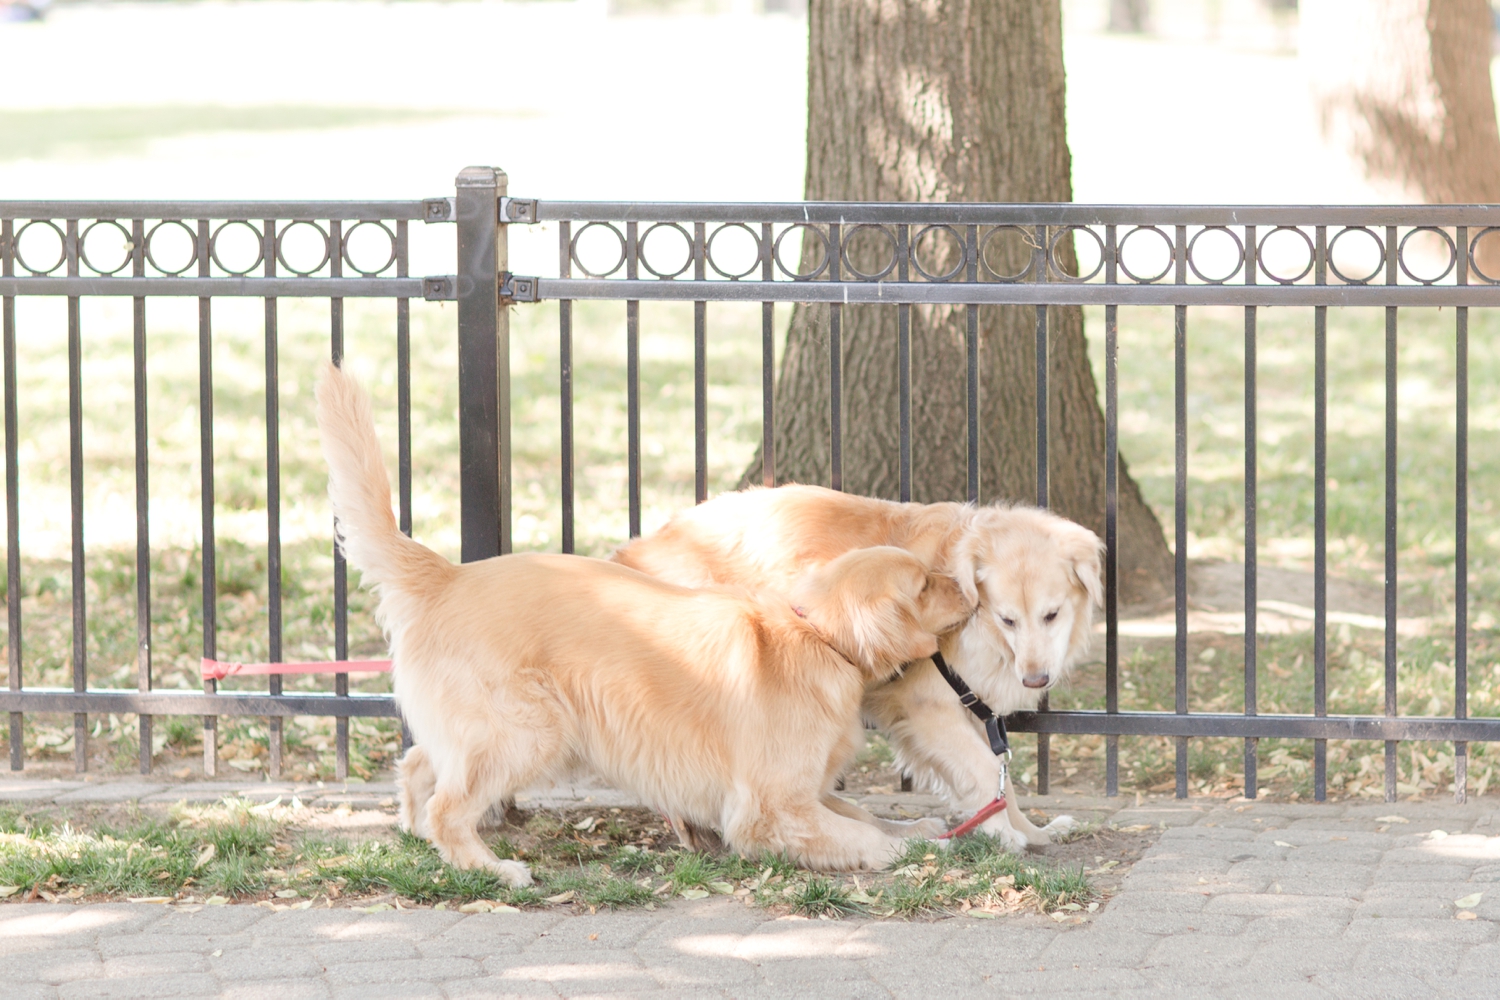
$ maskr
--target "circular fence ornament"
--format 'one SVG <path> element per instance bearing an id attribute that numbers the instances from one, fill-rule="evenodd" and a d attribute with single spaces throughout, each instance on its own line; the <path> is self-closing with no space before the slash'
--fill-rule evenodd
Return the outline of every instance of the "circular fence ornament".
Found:
<path id="1" fill-rule="evenodd" d="M 841 256 L 844 266 L 853 277 L 863 281 L 877 281 L 889 275 L 897 266 L 898 254 L 898 242 L 894 234 L 885 227 L 877 224 L 863 223 L 850 228 L 844 236 L 841 249 Z M 889 257 L 883 268 L 877 271 L 867 273 L 860 270 L 851 260 L 849 254 L 851 246 L 858 235 L 866 232 L 878 233 L 886 241 Z"/>
<path id="2" fill-rule="evenodd" d="M 735 222 L 718 226 L 708 236 L 705 243 L 705 255 L 708 266 L 718 274 L 730 280 L 738 280 L 752 274 L 763 261 L 765 252 L 759 237 L 750 226 L 742 222 Z M 747 234 L 751 240 L 754 251 L 748 267 L 740 271 L 725 270 L 719 266 L 714 257 L 714 242 L 723 232 L 741 230 Z M 727 252 L 733 254 L 732 249 Z"/>
<path id="3" fill-rule="evenodd" d="M 1259 241 L 1257 248 L 1257 258 L 1261 272 L 1275 282 L 1284 285 L 1294 284 L 1311 272 L 1316 260 L 1316 251 L 1312 239 L 1299 227 L 1279 225 L 1273 228 Z M 1279 233 L 1285 232 L 1295 233 L 1304 242 L 1308 255 L 1307 262 L 1302 271 L 1291 277 L 1283 277 L 1270 270 L 1265 263 L 1265 249 L 1269 241 Z"/>
<path id="4" fill-rule="evenodd" d="M 1001 225 L 993 228 L 982 237 L 979 244 L 979 264 L 984 273 L 998 282 L 1007 283 L 1015 283 L 1024 281 L 1032 274 L 1035 261 L 1035 252 L 1029 252 L 1026 256 L 1026 263 L 1020 271 L 1015 273 L 1002 273 L 995 270 L 989 263 L 989 252 L 991 248 L 991 241 L 1003 234 L 1015 233 L 1019 235 L 1022 245 L 1034 250 L 1036 244 L 1033 234 L 1023 227 L 1015 225 Z"/>
<path id="5" fill-rule="evenodd" d="M 61 228 L 49 220 L 30 220 L 17 231 L 13 239 L 13 251 L 15 261 L 33 276 L 43 276 L 51 274 L 65 263 L 67 254 L 65 236 Z M 37 268 L 24 256 L 22 244 L 26 233 L 34 227 L 42 227 L 36 231 L 40 234 L 51 231 L 57 242 L 57 259 L 45 268 Z M 37 237 L 33 236 L 31 243 L 35 244 Z"/>
<path id="6" fill-rule="evenodd" d="M 1106 254 L 1103 240 L 1089 227 L 1078 225 L 1066 225 L 1058 228 L 1048 241 L 1047 257 L 1051 274 L 1063 282 L 1074 283 L 1085 283 L 1098 275 L 1103 268 Z M 1060 267 L 1056 258 L 1056 251 L 1059 240 L 1068 232 L 1083 232 L 1090 236 L 1095 242 L 1098 252 L 1098 260 L 1093 270 L 1086 274 L 1070 275 Z"/>
<path id="7" fill-rule="evenodd" d="M 200 250 L 196 231 L 182 220 L 163 220 L 154 225 L 146 234 L 146 257 L 151 266 L 164 276 L 181 276 L 198 260 Z M 186 260 L 180 267 L 172 268 L 159 261 L 156 255 L 158 251 L 171 252 L 171 246 L 163 247 L 158 243 L 158 239 L 170 243 L 179 233 L 185 234 L 190 250 Z"/>
<path id="8" fill-rule="evenodd" d="M 1397 248 L 1397 262 L 1400 269 L 1410 279 L 1424 285 L 1432 285 L 1446 277 L 1456 266 L 1458 254 L 1454 241 L 1443 229 L 1433 226 L 1419 226 L 1412 229 L 1399 241 Z M 1435 277 L 1429 279 L 1419 277 L 1408 268 L 1405 258 L 1406 244 L 1412 237 L 1424 232 L 1436 234 L 1444 243 L 1448 252 L 1448 259 L 1442 271 Z"/>
<path id="9" fill-rule="evenodd" d="M 953 226 L 946 224 L 931 224 L 923 227 L 912 237 L 909 249 L 909 257 L 911 265 L 925 280 L 941 283 L 950 281 L 962 273 L 967 262 L 967 255 L 965 251 L 965 241 Z M 931 273 L 923 267 L 919 259 L 919 254 L 922 243 L 929 233 L 947 233 L 954 242 L 956 262 L 952 268 L 940 274 Z"/>
<path id="10" fill-rule="evenodd" d="M 79 238 L 79 256 L 81 264 L 101 276 L 113 276 L 129 265 L 135 248 L 130 232 L 116 220 L 95 220 L 83 230 Z M 90 237 L 99 228 L 104 233 L 115 232 L 119 234 L 122 240 L 120 248 L 123 252 L 120 262 L 112 268 L 107 269 L 94 262 L 88 252 Z M 96 252 L 102 248 L 96 246 Z"/>
<path id="11" fill-rule="evenodd" d="M 638 260 L 641 267 L 657 278 L 670 280 L 683 274 L 693 265 L 694 240 L 680 223 L 672 222 L 658 222 L 652 224 L 640 235 L 637 247 Z M 646 249 L 648 240 L 652 234 L 659 230 L 674 231 L 679 234 L 685 243 L 686 253 L 682 266 L 673 272 L 659 271 L 650 264 Z"/>
<path id="12" fill-rule="evenodd" d="M 826 271 L 830 262 L 830 244 L 828 236 L 821 230 L 809 223 L 797 223 L 787 227 L 778 235 L 773 245 L 773 260 L 779 270 L 794 280 L 803 281 L 815 279 Z M 817 267 L 806 273 L 800 271 L 788 269 L 780 255 L 783 242 L 790 234 L 798 230 L 805 230 L 815 235 L 821 243 L 822 255 Z"/>
<path id="13" fill-rule="evenodd" d="M 384 222 L 373 220 L 360 220 L 342 234 L 340 251 L 342 259 L 348 267 L 363 277 L 375 277 L 390 268 L 397 258 L 397 240 L 395 235 Z M 354 259 L 355 251 L 374 250 L 375 260 L 379 260 L 379 238 L 382 234 L 388 242 L 387 255 L 382 263 L 371 269 L 363 268 Z M 367 234 L 361 238 L 361 230 Z"/>
<path id="14" fill-rule="evenodd" d="M 1188 267 L 1197 278 L 1205 283 L 1219 285 L 1224 284 L 1239 274 L 1245 263 L 1245 247 L 1239 236 L 1226 226 L 1214 225 L 1205 227 L 1195 234 L 1189 242 L 1186 249 Z M 1234 266 L 1227 274 L 1219 278 L 1210 278 L 1199 270 L 1194 260 L 1194 250 L 1198 240 L 1209 233 L 1220 233 L 1232 240 L 1237 254 Z"/>
<path id="15" fill-rule="evenodd" d="M 244 276 L 249 274 L 264 261 L 264 241 L 262 232 L 249 222 L 242 220 L 232 220 L 223 223 L 212 232 L 209 242 L 209 254 L 214 263 L 227 274 L 235 276 Z M 233 246 L 237 239 L 242 240 L 240 233 L 246 229 L 252 236 L 255 255 L 246 266 L 237 268 L 229 265 L 220 255 L 221 238 L 225 239 L 232 245 L 225 250 L 232 254 L 237 248 Z"/>
<path id="16" fill-rule="evenodd" d="M 572 237 L 569 249 L 571 260 L 589 278 L 605 278 L 617 272 L 625 263 L 627 255 L 627 243 L 625 237 L 613 224 L 595 221 L 591 221 L 582 226 Z M 592 270 L 584 263 L 580 254 L 580 242 L 589 231 L 596 228 L 611 233 L 618 240 L 619 254 L 615 263 L 606 270 L 600 271 Z"/>
<path id="17" fill-rule="evenodd" d="M 1170 273 L 1176 261 L 1175 248 L 1171 239 L 1165 232 L 1155 225 L 1135 226 L 1120 240 L 1116 248 L 1117 265 L 1120 271 L 1133 281 L 1142 284 L 1151 284 L 1160 280 Z M 1126 247 L 1130 239 L 1141 233 L 1153 233 L 1162 240 L 1167 252 L 1167 261 L 1160 272 L 1149 276 L 1138 275 L 1131 271 L 1125 262 Z"/>
<path id="18" fill-rule="evenodd" d="M 1379 275 L 1383 267 L 1383 259 L 1385 255 L 1385 244 L 1379 235 L 1367 226 L 1359 225 L 1342 228 L 1330 241 L 1326 251 L 1328 268 L 1338 279 L 1346 284 L 1357 285 L 1365 285 Z M 1334 252 L 1339 240 L 1352 233 L 1362 234 L 1372 240 L 1377 250 L 1375 267 L 1364 277 L 1354 277 L 1346 274 L 1337 266 Z"/>
<path id="19" fill-rule="evenodd" d="M 275 243 L 277 259 L 281 266 L 291 273 L 301 277 L 311 276 L 323 268 L 330 261 L 332 254 L 331 240 L 327 231 L 315 222 L 308 220 L 296 220 L 285 227 L 277 234 Z M 299 268 L 290 263 L 287 258 L 287 242 L 289 238 L 292 242 L 291 252 L 295 253 L 298 249 L 297 244 L 321 237 L 321 254 L 314 265 L 308 268 Z M 306 236 L 306 229 L 310 229 L 317 237 Z M 317 255 L 317 243 L 313 243 L 313 254 Z"/>

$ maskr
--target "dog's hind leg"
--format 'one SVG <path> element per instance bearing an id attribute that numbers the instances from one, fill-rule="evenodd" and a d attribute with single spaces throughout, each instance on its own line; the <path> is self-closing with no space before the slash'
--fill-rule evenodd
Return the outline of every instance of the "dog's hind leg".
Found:
<path id="1" fill-rule="evenodd" d="M 437 776 L 435 788 L 426 808 L 428 837 L 445 861 L 459 868 L 486 868 L 514 886 L 530 885 L 533 881 L 528 867 L 521 862 L 499 859 L 478 834 L 478 822 L 492 803 L 503 800 L 525 777 L 513 773 L 499 752 L 489 746 L 467 752 L 454 751 L 454 759 L 445 761 Z"/>
<path id="2" fill-rule="evenodd" d="M 402 829 L 419 837 L 429 838 L 426 819 L 427 805 L 435 786 L 435 776 L 430 759 L 424 747 L 420 745 L 413 745 L 398 763 L 399 823 Z"/>
<path id="3" fill-rule="evenodd" d="M 1019 805 L 1017 796 L 1013 794 L 1007 798 L 1007 816 L 1013 828 L 1020 832 L 1032 846 L 1044 846 L 1053 842 L 1054 837 L 1065 835 L 1076 828 L 1078 822 L 1070 815 L 1059 815 L 1041 828 L 1031 822 Z"/>
<path id="4" fill-rule="evenodd" d="M 886 867 L 899 855 L 905 844 L 903 839 L 889 835 L 870 823 L 835 812 L 816 801 L 799 805 L 773 800 L 746 803 L 726 825 L 726 841 L 741 854 L 763 849 L 774 853 L 785 852 L 803 866 L 818 870 L 877 870 Z"/>

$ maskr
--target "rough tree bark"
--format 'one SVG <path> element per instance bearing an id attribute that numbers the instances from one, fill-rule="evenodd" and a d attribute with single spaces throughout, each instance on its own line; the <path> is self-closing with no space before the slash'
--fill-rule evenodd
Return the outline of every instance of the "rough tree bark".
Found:
<path id="1" fill-rule="evenodd" d="M 1301 7 L 1301 50 L 1324 135 L 1358 162 L 1369 179 L 1389 189 L 1397 198 L 1431 202 L 1500 202 L 1500 139 L 1490 73 L 1494 18 L 1486 0 L 1386 0 L 1373 4 L 1352 0 L 1303 0 Z M 1500 278 L 1500 237 L 1491 236 L 1477 245 L 1480 267 L 1488 274 Z"/>
<path id="2" fill-rule="evenodd" d="M 1066 142 L 1059 0 L 811 0 L 806 190 L 807 200 L 1055 202 L 1071 201 L 1070 155 Z M 1035 502 L 1035 308 L 987 307 L 980 309 L 981 499 Z M 966 498 L 965 306 L 912 307 L 913 501 L 926 502 Z M 843 489 L 867 495 L 898 499 L 897 311 L 895 306 L 848 307 L 843 312 Z M 1050 309 L 1050 501 L 1056 511 L 1103 533 L 1105 428 L 1086 348 L 1080 308 Z M 794 308 L 776 387 L 776 480 L 830 484 L 828 305 Z M 1157 602 L 1169 592 L 1173 564 L 1158 521 L 1121 462 L 1119 511 L 1121 595 L 1125 603 Z M 1022 272 L 1032 250 L 1009 235 L 990 244 L 986 259 L 998 274 Z M 869 234 L 850 243 L 850 261 L 867 273 L 879 271 L 891 255 L 886 241 Z M 930 273 L 957 260 L 956 248 L 935 234 L 918 247 Z M 823 251 L 817 239 L 806 239 L 801 270 L 811 271 Z M 1064 265 L 1074 267 L 1072 242 L 1059 241 Z M 744 480 L 761 482 L 759 455 Z"/>

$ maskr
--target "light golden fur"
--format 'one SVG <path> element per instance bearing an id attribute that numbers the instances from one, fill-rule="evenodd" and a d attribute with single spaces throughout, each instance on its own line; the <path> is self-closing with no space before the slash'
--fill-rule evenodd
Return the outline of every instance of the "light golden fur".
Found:
<path id="1" fill-rule="evenodd" d="M 857 550 L 799 577 L 774 598 L 731 588 L 686 589 L 609 562 L 573 556 L 516 554 L 457 566 L 400 533 L 392 513 L 388 481 L 365 394 L 354 381 L 329 365 L 317 389 L 318 417 L 343 552 L 381 594 L 377 616 L 391 643 L 396 695 L 417 742 L 401 764 L 402 825 L 427 838 L 456 866 L 490 868 L 517 885 L 531 880 L 523 863 L 498 860 L 475 831 L 486 808 L 528 786 L 585 766 L 688 827 L 719 829 L 732 849 L 784 851 L 806 866 L 834 869 L 884 867 L 903 841 L 828 793 L 860 743 L 860 700 L 866 685 L 937 649 L 937 634 L 963 622 L 971 610 L 953 579 L 928 573 L 912 554 L 891 547 Z"/>
<path id="2" fill-rule="evenodd" d="M 978 610 L 962 630 L 942 638 L 945 659 L 988 704 L 1001 714 L 1036 708 L 1041 696 L 1059 681 L 1089 645 L 1093 606 L 1102 600 L 1100 541 L 1092 531 L 1043 510 L 1019 507 L 900 503 L 854 496 L 814 486 L 790 485 L 725 494 L 679 514 L 653 535 L 631 541 L 612 557 L 618 562 L 684 586 L 735 585 L 758 588 L 785 588 L 801 574 L 863 546 L 898 546 L 916 555 L 929 570 L 952 575 Z M 873 679 L 866 690 L 863 708 L 866 717 L 887 733 L 901 766 L 923 784 L 944 792 L 957 810 L 970 813 L 990 801 L 996 791 L 998 766 L 981 728 L 928 660 L 909 668 L 899 679 Z M 1049 833 L 1069 830 L 1073 820 L 1060 816 L 1043 829 L 1032 824 L 1011 795 L 1006 809 L 981 827 L 1016 849 L 1049 843 Z"/>

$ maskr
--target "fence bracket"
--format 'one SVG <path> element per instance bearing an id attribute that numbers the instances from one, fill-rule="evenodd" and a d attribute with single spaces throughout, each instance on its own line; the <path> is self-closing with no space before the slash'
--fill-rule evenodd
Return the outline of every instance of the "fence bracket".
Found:
<path id="1" fill-rule="evenodd" d="M 452 301 L 457 299 L 457 275 L 442 275 L 423 277 L 423 296 L 425 301 Z"/>
<path id="2" fill-rule="evenodd" d="M 423 200 L 423 222 L 430 223 L 455 222 L 457 218 L 456 199 L 452 197 L 427 198 Z"/>
<path id="3" fill-rule="evenodd" d="M 539 301 L 537 279 L 532 276 L 515 275 L 504 270 L 500 275 L 500 283 L 499 300 L 501 305 L 509 305 L 519 303 L 533 303 Z"/>
<path id="4" fill-rule="evenodd" d="M 499 208 L 498 221 L 502 224 L 535 224 L 538 220 L 538 201 L 534 199 L 520 199 L 502 196 L 499 200 Z"/>

